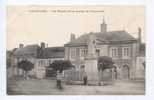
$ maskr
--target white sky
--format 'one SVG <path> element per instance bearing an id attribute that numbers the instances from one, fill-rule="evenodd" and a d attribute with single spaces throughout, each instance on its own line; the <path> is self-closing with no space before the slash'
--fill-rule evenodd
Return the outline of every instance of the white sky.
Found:
<path id="1" fill-rule="evenodd" d="M 102 23 L 103 17 L 104 16 L 105 16 L 105 20 L 108 26 L 107 30 L 109 31 L 116 30 L 125 30 L 135 37 L 137 37 L 138 27 L 141 27 L 142 31 L 142 39 L 144 43 L 145 41 L 145 10 L 144 6 L 8 6 L 7 9 L 7 49 L 12 49 L 16 47 L 18 47 L 19 43 L 23 43 L 24 45 L 31 44 L 40 44 L 40 42 L 44 42 L 48 44 L 48 46 L 62 46 L 70 40 L 70 34 L 72 33 L 76 34 L 76 38 L 77 37 L 85 33 L 91 32 L 96 32 L 100 31 L 100 24 Z M 96 13 L 88 12 L 90 13 L 68 13 L 70 12 L 63 13 L 59 13 L 51 12 L 51 10 L 73 10 L 71 11 L 81 10 L 85 11 L 86 10 L 91 10 L 100 11 L 104 10 L 104 12 Z M 46 10 L 49 12 L 30 12 L 33 10 Z"/>

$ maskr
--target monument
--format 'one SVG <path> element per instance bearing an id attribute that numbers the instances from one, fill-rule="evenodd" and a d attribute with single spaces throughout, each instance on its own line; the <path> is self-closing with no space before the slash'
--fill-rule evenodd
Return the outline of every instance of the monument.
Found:
<path id="1" fill-rule="evenodd" d="M 94 34 L 92 33 L 91 33 L 89 38 L 88 45 L 88 54 L 86 58 L 85 59 L 85 70 L 87 74 L 88 78 L 88 81 L 97 81 L 98 79 L 98 74 L 97 61 L 96 52 L 95 54 L 96 48 L 96 39 Z"/>

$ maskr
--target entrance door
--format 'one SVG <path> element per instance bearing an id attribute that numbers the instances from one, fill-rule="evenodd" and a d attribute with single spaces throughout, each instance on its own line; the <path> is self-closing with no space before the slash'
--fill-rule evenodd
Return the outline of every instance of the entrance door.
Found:
<path id="1" fill-rule="evenodd" d="M 129 66 L 128 65 L 124 65 L 122 69 L 123 77 L 123 79 L 129 79 Z"/>

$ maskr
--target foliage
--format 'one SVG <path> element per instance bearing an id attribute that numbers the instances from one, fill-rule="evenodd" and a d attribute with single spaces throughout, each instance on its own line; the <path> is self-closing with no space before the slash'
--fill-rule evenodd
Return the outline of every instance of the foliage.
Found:
<path id="1" fill-rule="evenodd" d="M 51 64 L 50 64 L 49 68 L 50 67 L 57 71 L 59 70 L 61 72 L 64 70 L 74 67 L 71 63 L 70 61 L 66 60 L 56 60 Z"/>
<path id="2" fill-rule="evenodd" d="M 101 56 L 97 58 L 99 59 L 97 60 L 98 62 L 98 70 L 102 70 L 100 69 L 104 70 L 105 69 L 114 67 L 113 64 L 114 64 L 112 60 L 113 59 L 107 56 Z"/>
<path id="3" fill-rule="evenodd" d="M 27 72 L 28 71 L 32 70 L 34 68 L 34 64 L 27 60 L 23 60 L 18 63 L 18 68 L 20 68 Z"/>

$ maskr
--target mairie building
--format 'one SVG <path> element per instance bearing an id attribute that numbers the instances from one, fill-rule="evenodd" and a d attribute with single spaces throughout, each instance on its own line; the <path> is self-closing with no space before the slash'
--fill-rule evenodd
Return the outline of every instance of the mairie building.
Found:
<path id="1" fill-rule="evenodd" d="M 116 78 L 119 79 L 134 79 L 136 78 L 136 74 L 138 74 L 138 69 L 140 69 L 140 67 L 136 64 L 140 64 L 138 63 L 137 62 L 137 58 L 140 52 L 141 38 L 141 28 L 138 28 L 138 38 L 135 38 L 128 33 L 127 31 L 123 30 L 119 30 L 111 31 L 107 30 L 107 25 L 104 20 L 103 22 L 100 26 L 100 32 L 94 32 L 86 33 L 82 35 L 77 38 L 76 39 L 75 34 L 71 34 L 70 38 L 71 36 L 70 42 L 69 42 L 64 45 L 65 49 L 65 59 L 67 59 L 71 61 L 76 67 L 79 71 L 84 65 L 86 67 L 86 71 L 90 74 L 88 76 L 93 80 L 97 78 L 97 63 L 96 61 L 99 56 L 107 56 L 112 58 L 115 66 L 116 66 L 116 70 L 117 74 Z M 140 73 L 140 75 L 142 74 L 142 79 L 144 76 L 143 74 L 144 68 L 142 68 L 142 73 Z M 143 62 L 145 60 L 143 56 L 142 59 Z M 88 58 L 90 59 L 95 58 L 92 60 L 88 60 Z M 110 71 L 109 69 L 106 73 Z M 142 67 L 142 64 L 139 65 Z"/>

